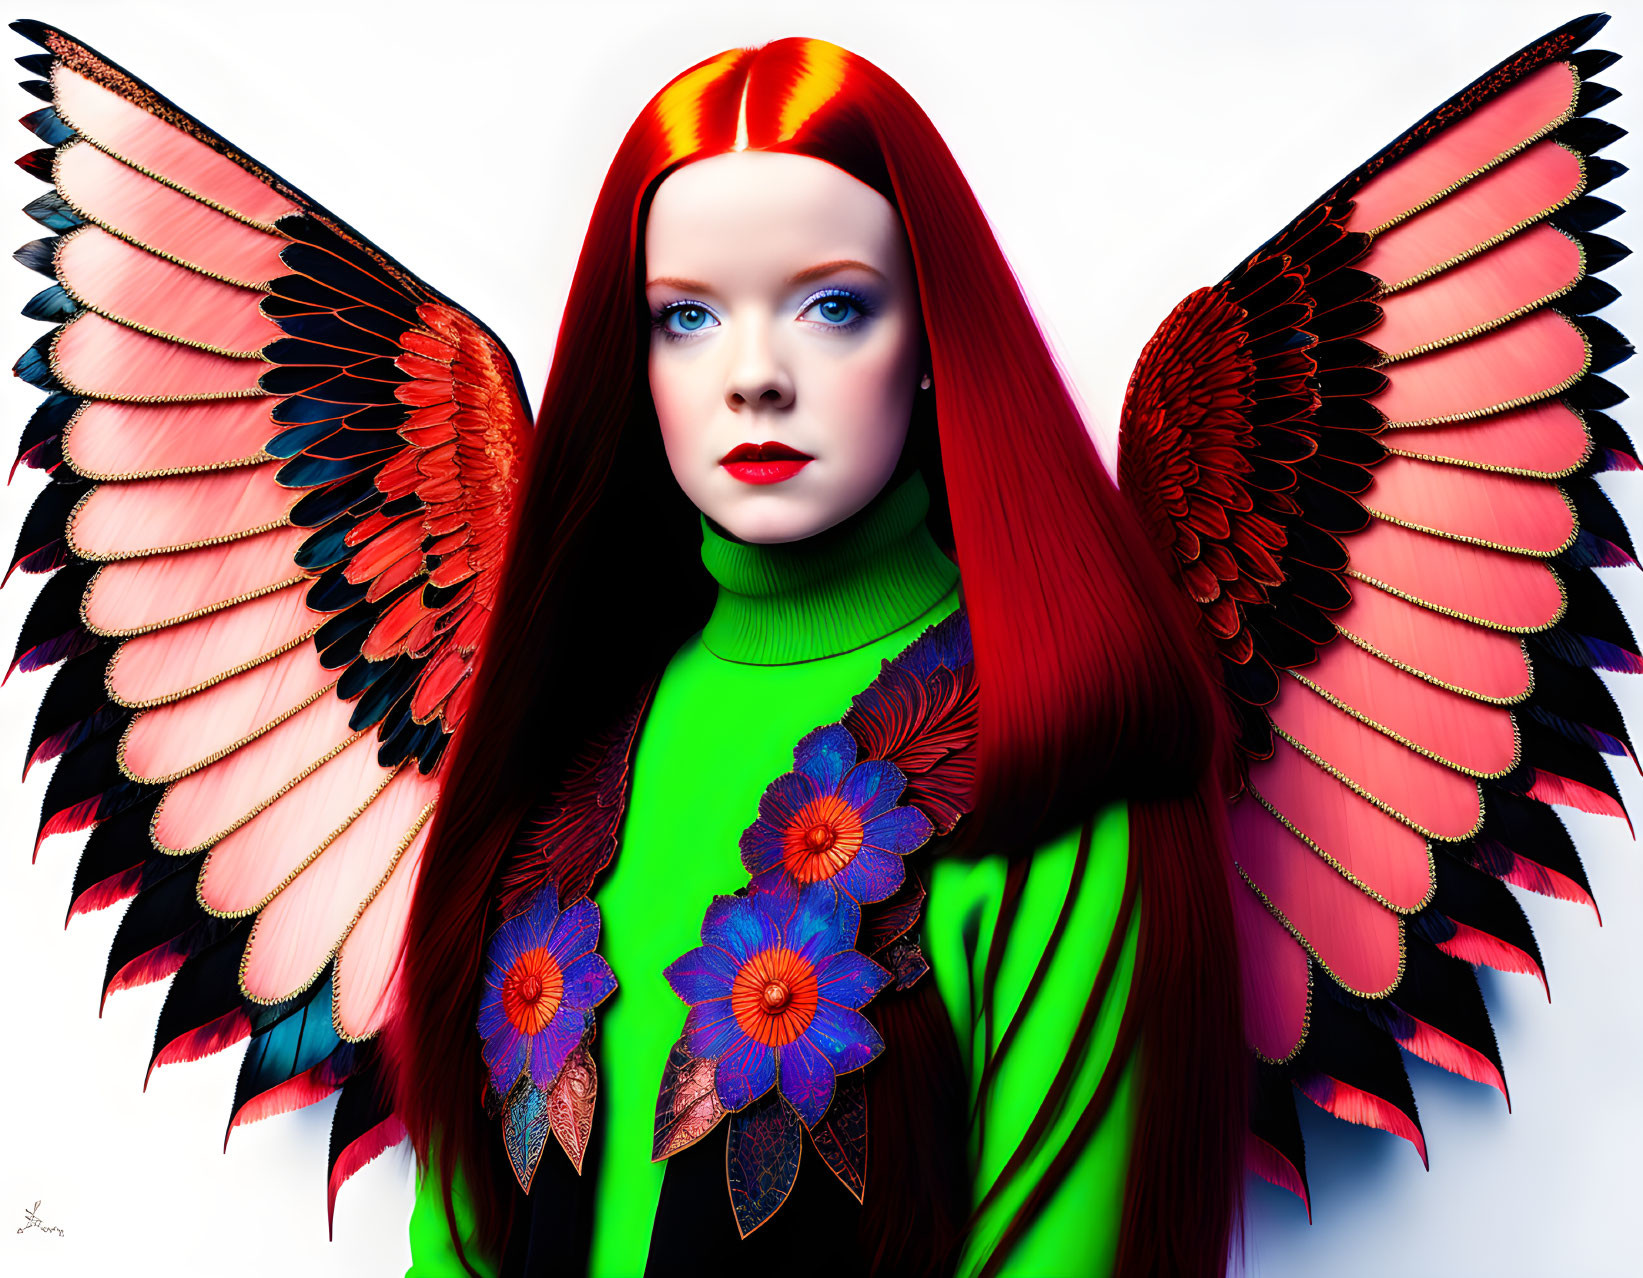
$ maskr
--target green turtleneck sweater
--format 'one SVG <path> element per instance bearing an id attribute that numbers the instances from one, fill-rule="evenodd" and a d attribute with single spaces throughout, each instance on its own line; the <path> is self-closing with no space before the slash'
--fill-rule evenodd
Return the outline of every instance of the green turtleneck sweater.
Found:
<path id="1" fill-rule="evenodd" d="M 666 1165 L 650 1161 L 654 1107 L 662 1071 L 687 1011 L 661 974 L 668 963 L 699 944 L 702 915 L 710 900 L 747 882 L 737 844 L 770 781 L 793 767 L 793 747 L 808 730 L 841 719 L 852 700 L 911 640 L 959 606 L 958 572 L 927 532 L 927 488 L 915 473 L 834 529 L 802 542 L 760 546 L 726 539 L 703 520 L 703 562 L 720 587 L 709 622 L 669 661 L 642 729 L 617 859 L 594 892 L 603 920 L 600 948 L 616 974 L 620 989 L 600 1010 L 600 1098 L 607 1124 L 589 1266 L 589 1278 L 638 1278 L 644 1270 Z M 1089 864 L 1063 938 L 990 1092 L 983 1143 L 971 1132 L 973 1195 L 979 1200 L 1018 1145 L 1063 1060 L 1116 920 L 1128 863 L 1127 810 L 1121 801 L 1095 812 Z M 1000 1270 L 1005 1276 L 1105 1274 L 1115 1249 L 1132 1118 L 1128 1069 L 1110 1112 L 1056 1194 Z M 923 935 L 927 960 L 969 1063 L 973 1097 L 986 1047 L 978 1007 L 983 968 L 1006 876 L 1003 856 L 937 861 L 930 869 Z M 1036 851 L 995 989 L 994 1041 L 1012 1020 L 1065 901 L 1081 832 L 1075 827 Z M 1133 927 L 1072 1099 L 1025 1171 L 977 1225 L 958 1269 L 960 1276 L 978 1272 L 1020 1203 L 1061 1145 L 1106 1065 L 1129 986 L 1135 941 Z M 412 1278 L 460 1275 L 435 1176 L 422 1179 L 411 1221 Z M 454 1196 L 464 1234 L 471 1219 L 460 1179 Z M 980 930 L 970 959 L 962 935 Z"/>

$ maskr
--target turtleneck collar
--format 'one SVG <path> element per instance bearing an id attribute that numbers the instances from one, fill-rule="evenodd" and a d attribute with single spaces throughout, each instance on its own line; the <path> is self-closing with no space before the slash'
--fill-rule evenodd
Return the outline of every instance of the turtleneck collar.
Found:
<path id="1" fill-rule="evenodd" d="M 923 477 L 915 471 L 844 522 L 803 541 L 764 545 L 735 540 L 715 529 L 703 515 L 703 564 L 720 586 L 715 607 L 701 635 L 706 649 L 724 660 L 772 666 L 814 660 L 857 649 L 896 631 L 937 605 L 958 581 L 958 568 L 940 549 L 924 524 L 930 498 Z"/>

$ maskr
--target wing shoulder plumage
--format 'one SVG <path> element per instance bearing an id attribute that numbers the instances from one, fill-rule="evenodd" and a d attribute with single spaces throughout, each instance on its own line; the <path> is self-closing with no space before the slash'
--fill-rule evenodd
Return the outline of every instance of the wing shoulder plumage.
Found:
<path id="1" fill-rule="evenodd" d="M 52 324 L 15 367 L 47 396 L 26 429 L 17 460 L 51 479 L 23 525 L 12 569 L 55 573 L 24 624 L 12 669 L 62 664 L 43 702 L 27 762 L 56 759 L 39 836 L 91 827 L 70 914 L 132 898 L 110 955 L 104 993 L 175 974 L 158 1027 L 153 1064 L 196 1057 L 249 1038 L 231 1125 L 315 1101 L 344 1085 L 332 1144 L 332 1186 L 399 1136 L 378 1081 L 374 1038 L 394 1009 L 403 935 L 449 736 L 461 726 L 497 587 L 530 420 L 513 360 L 487 329 L 320 206 L 114 63 L 50 26 L 13 24 L 46 52 L 20 59 L 45 105 L 24 120 L 46 146 L 20 163 L 49 186 L 26 210 L 54 234 L 16 254 L 51 281 L 24 313 Z"/>
<path id="2" fill-rule="evenodd" d="M 1625 726 L 1597 671 L 1643 671 L 1636 641 L 1595 569 L 1635 567 L 1631 538 L 1595 475 L 1639 468 L 1630 442 L 1604 411 L 1625 397 L 1599 375 L 1632 349 L 1596 312 L 1617 295 L 1598 275 L 1627 251 L 1596 230 L 1620 211 L 1591 192 L 1624 170 L 1596 153 L 1623 133 L 1589 114 L 1618 95 L 1591 80 L 1615 55 L 1581 48 L 1603 21 L 1592 17 L 1561 28 L 1499 65 L 1362 166 L 1217 284 L 1187 297 L 1147 345 L 1128 386 L 1120 437 L 1120 479 L 1201 615 L 1242 730 L 1243 787 L 1230 808 L 1249 1041 L 1264 1063 L 1251 1161 L 1263 1175 L 1306 1195 L 1294 1090 L 1339 1116 L 1383 1127 L 1426 1149 L 1398 1047 L 1506 1092 L 1505 1076 L 1472 964 L 1544 975 L 1533 934 L 1505 884 L 1596 906 L 1573 843 L 1551 804 L 1626 817 L 1603 755 L 1633 756 Z"/>

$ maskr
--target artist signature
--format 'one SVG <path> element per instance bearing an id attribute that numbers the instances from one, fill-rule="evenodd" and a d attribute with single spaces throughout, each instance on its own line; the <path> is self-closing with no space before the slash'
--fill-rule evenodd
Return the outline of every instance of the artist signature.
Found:
<path id="1" fill-rule="evenodd" d="M 37 1229 L 46 1234 L 54 1234 L 60 1237 L 64 1236 L 65 1232 L 62 1228 L 49 1226 L 43 1223 L 36 1214 L 40 1205 L 41 1200 L 37 1200 L 32 1208 L 25 1208 L 26 1224 L 15 1231 L 20 1234 L 30 1229 Z"/>

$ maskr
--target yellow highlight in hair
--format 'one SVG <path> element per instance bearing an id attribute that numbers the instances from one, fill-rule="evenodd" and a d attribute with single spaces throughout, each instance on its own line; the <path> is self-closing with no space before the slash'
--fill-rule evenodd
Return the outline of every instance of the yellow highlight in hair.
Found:
<path id="1" fill-rule="evenodd" d="M 750 74 L 744 80 L 738 111 L 736 134 L 732 148 L 733 152 L 741 152 L 746 150 L 748 146 L 748 129 L 746 116 L 748 96 L 751 80 Z"/>
<path id="2" fill-rule="evenodd" d="M 656 101 L 656 114 L 667 144 L 670 162 L 701 149 L 703 145 L 701 134 L 701 96 L 715 83 L 731 72 L 742 56 L 742 50 L 731 50 L 681 76 L 663 90 Z"/>
<path id="3" fill-rule="evenodd" d="M 781 112 L 779 142 L 792 138 L 809 118 L 840 89 L 845 75 L 845 51 L 837 45 L 818 40 L 806 41 L 803 71 Z"/>

